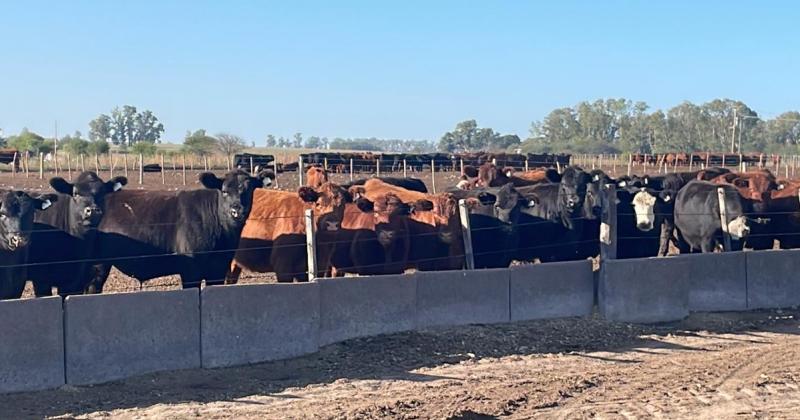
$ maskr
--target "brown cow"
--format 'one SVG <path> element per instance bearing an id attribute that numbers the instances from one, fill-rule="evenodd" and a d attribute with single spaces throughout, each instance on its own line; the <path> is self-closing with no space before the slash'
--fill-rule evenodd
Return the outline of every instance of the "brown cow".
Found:
<path id="1" fill-rule="evenodd" d="M 751 235 L 746 241 L 746 246 L 757 250 L 772 249 L 774 245 L 774 239 L 770 233 L 774 229 L 767 221 L 771 220 L 769 215 L 772 204 L 772 193 L 778 189 L 778 185 L 774 176 L 769 170 L 760 170 L 746 173 L 729 173 L 721 175 L 710 181 L 717 184 L 728 184 L 733 185 L 745 200 L 745 212 L 763 223 L 753 224 Z"/>
<path id="2" fill-rule="evenodd" d="M 531 171 L 523 172 L 516 176 L 515 170 L 509 167 L 500 169 L 494 164 L 490 163 L 484 163 L 478 170 L 478 178 L 476 184 L 483 187 L 498 187 L 510 183 L 516 186 L 526 186 L 533 185 L 544 182 L 556 182 L 560 181 L 560 177 L 557 171 L 551 168 L 547 169 L 538 169 Z"/>
<path id="3" fill-rule="evenodd" d="M 328 171 L 319 165 L 312 165 L 307 169 L 306 176 L 306 186 L 317 189 L 325 183 L 329 182 L 328 175 Z"/>
<path id="4" fill-rule="evenodd" d="M 345 205 L 352 200 L 348 191 L 338 185 L 328 182 L 318 188 L 302 187 L 296 192 L 258 189 L 254 195 L 252 209 L 243 229 L 239 246 L 226 281 L 235 284 L 243 268 L 255 272 L 275 272 L 279 282 L 290 282 L 295 279 L 302 281 L 307 280 L 307 258 L 305 240 L 305 228 L 304 214 L 306 209 L 313 209 L 318 244 L 331 244 L 327 246 L 317 246 L 318 261 L 327 261 L 344 215 Z M 318 267 L 320 276 L 326 267 Z"/>
<path id="5" fill-rule="evenodd" d="M 377 179 L 370 179 L 362 186 L 353 186 L 351 191 L 355 197 L 363 196 L 374 202 L 379 201 L 390 192 L 404 203 L 412 203 L 416 209 L 408 218 L 408 229 L 409 241 L 413 244 L 406 259 L 406 268 L 416 268 L 420 270 L 458 269 L 463 267 L 463 242 L 461 238 L 461 229 L 455 197 L 451 193 L 430 194 L 413 191 L 385 183 Z"/>

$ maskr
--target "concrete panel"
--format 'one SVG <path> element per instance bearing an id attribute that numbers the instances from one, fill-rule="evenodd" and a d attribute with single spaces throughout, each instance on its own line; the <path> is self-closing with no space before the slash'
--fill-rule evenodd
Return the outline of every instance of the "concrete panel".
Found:
<path id="1" fill-rule="evenodd" d="M 607 260 L 602 263 L 598 293 L 600 310 L 605 318 L 614 321 L 651 323 L 679 320 L 687 316 L 689 312 L 689 260 L 685 258 L 666 257 L 662 258 L 628 259 L 622 260 Z"/>
<path id="2" fill-rule="evenodd" d="M 594 290 L 592 265 L 590 260 L 581 261 L 515 266 L 510 269 L 510 311 L 511 321 L 580 316 L 589 316 L 592 312 L 594 301 Z"/>
<path id="3" fill-rule="evenodd" d="M 748 301 L 747 305 L 749 309 L 768 308 L 779 308 L 800 305 L 800 250 L 783 250 L 781 251 L 759 251 L 747 252 L 747 291 Z"/>
<path id="4" fill-rule="evenodd" d="M 202 367 L 219 367 L 245 364 L 289 358 L 317 351 L 319 328 L 319 288 L 317 282 L 296 284 L 267 284 L 207 287 L 201 292 L 202 344 Z"/>
<path id="5" fill-rule="evenodd" d="M 0 393 L 40 390 L 59 387 L 65 384 L 64 367 L 62 301 L 60 297 L 4 301 L 0 302 L 0 364 Z"/>
<path id="6" fill-rule="evenodd" d="M 178 291 L 140 292 L 119 294 L 72 296 L 65 298 L 65 320 L 66 379 L 68 384 L 80 385 L 101 383 L 150 372 L 200 367 L 200 321 L 199 288 Z"/>
<path id="7" fill-rule="evenodd" d="M 415 276 L 405 275 L 393 275 L 352 278 L 319 279 L 320 288 L 320 346 L 352 338 L 411 330 L 415 328 L 416 294 L 417 282 Z"/>
<path id="8" fill-rule="evenodd" d="M 747 309 L 747 292 L 746 257 L 744 252 L 728 252 L 726 253 L 702 254 L 694 254 L 675 257 L 681 259 L 686 259 L 689 263 L 689 311 L 738 311 Z"/>
<path id="9" fill-rule="evenodd" d="M 418 327 L 509 322 L 510 318 L 509 309 L 509 269 L 489 269 L 487 270 L 428 272 L 417 272 L 417 323 Z"/>

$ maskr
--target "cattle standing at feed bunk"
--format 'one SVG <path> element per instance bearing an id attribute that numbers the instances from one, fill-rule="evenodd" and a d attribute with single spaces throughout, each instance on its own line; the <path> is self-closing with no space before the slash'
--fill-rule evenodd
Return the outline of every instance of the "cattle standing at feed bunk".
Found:
<path id="1" fill-rule="evenodd" d="M 270 171 L 261 171 L 256 178 L 242 170 L 233 170 L 220 179 L 212 173 L 201 173 L 199 179 L 204 189 L 177 192 L 159 191 L 123 191 L 106 198 L 107 214 L 99 225 L 97 274 L 90 288 L 90 292 L 101 292 L 112 265 L 124 273 L 142 282 L 157 277 L 179 273 L 183 287 L 199 287 L 203 279 L 209 285 L 223 283 L 239 241 L 242 228 L 251 210 L 254 194 L 275 177 Z"/>
<path id="2" fill-rule="evenodd" d="M 32 281 L 36 296 L 48 296 L 52 294 L 52 287 L 57 287 L 59 295 L 82 294 L 93 277 L 93 261 L 97 255 L 97 227 L 106 212 L 105 202 L 107 198 L 117 194 L 127 182 L 126 177 L 117 177 L 105 182 L 94 172 L 87 171 L 80 174 L 73 184 L 59 177 L 52 178 L 49 183 L 58 194 L 58 199 L 48 211 L 36 213 L 29 254 L 28 279 Z"/>
<path id="3" fill-rule="evenodd" d="M 0 191 L 0 300 L 7 299 L 16 299 L 21 297 L 27 277 L 26 273 L 29 247 L 35 212 L 48 209 L 59 198 L 54 194 L 46 194 L 38 196 L 32 196 L 22 191 Z"/>
<path id="4" fill-rule="evenodd" d="M 312 209 L 314 221 L 317 229 L 317 259 L 324 262 L 332 252 L 343 216 L 346 203 L 353 201 L 350 195 L 344 188 L 327 181 L 318 188 L 302 187 L 296 192 L 272 190 L 257 190 L 254 196 L 252 211 L 242 230 L 241 239 L 228 275 L 228 281 L 233 284 L 237 281 L 242 269 L 255 272 L 275 272 L 278 282 L 307 281 L 306 227 L 304 217 L 305 210 Z M 325 271 L 325 267 L 321 267 L 320 274 Z"/>
<path id="5" fill-rule="evenodd" d="M 736 242 L 732 244 L 735 249 L 742 249 L 742 241 L 750 231 L 744 211 L 741 198 L 737 189 L 729 185 L 719 185 L 704 181 L 691 181 L 677 194 L 675 209 L 675 223 L 678 230 L 678 239 L 681 253 L 688 252 L 692 249 L 700 250 L 704 253 L 713 252 L 716 247 L 722 243 L 722 234 L 723 230 L 720 217 L 720 204 L 718 196 L 718 187 L 723 189 L 726 210 L 727 228 L 731 236 Z"/>

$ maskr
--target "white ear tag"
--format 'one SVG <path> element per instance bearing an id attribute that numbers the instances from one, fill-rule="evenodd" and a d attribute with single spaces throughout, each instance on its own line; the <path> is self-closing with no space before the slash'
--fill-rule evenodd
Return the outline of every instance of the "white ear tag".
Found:
<path id="1" fill-rule="evenodd" d="M 44 210 L 48 208 L 52 205 L 52 202 L 48 199 L 44 199 L 41 205 L 41 210 Z"/>
<path id="2" fill-rule="evenodd" d="M 115 192 L 121 190 L 123 186 L 120 182 L 116 182 L 113 187 L 113 191 Z"/>

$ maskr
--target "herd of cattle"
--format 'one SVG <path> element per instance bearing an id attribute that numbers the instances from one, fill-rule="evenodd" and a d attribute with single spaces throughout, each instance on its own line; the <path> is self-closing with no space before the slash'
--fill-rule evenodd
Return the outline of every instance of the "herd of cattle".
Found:
<path id="1" fill-rule="evenodd" d="M 601 222 L 605 209 L 616 206 L 617 258 L 664 256 L 672 243 L 681 252 L 713 252 L 723 243 L 718 188 L 724 192 L 724 219 L 734 248 L 771 249 L 777 239 L 783 249 L 800 247 L 800 181 L 780 180 L 766 169 L 736 174 L 722 167 L 656 176 L 612 178 L 600 170 L 587 171 L 575 166 L 520 171 L 486 162 L 478 167 L 466 166 L 458 185 L 438 194 L 429 194 L 423 182 L 413 178 L 375 177 L 338 185 L 328 180 L 328 172 L 317 164 L 307 168 L 307 185 L 293 192 L 271 189 L 274 173 L 263 169 L 254 175 L 238 168 L 222 177 L 203 172 L 198 179 L 204 188 L 180 192 L 127 190 L 124 176 L 104 181 L 93 172 L 82 172 L 73 183 L 57 176 L 49 181 L 55 193 L 2 192 L 0 215 L 0 299 L 20 298 L 27 280 L 32 282 L 36 296 L 49 296 L 55 286 L 60 294 L 100 293 L 112 267 L 142 282 L 166 275 L 179 275 L 185 288 L 236 282 L 242 271 L 274 272 L 279 282 L 307 280 L 306 210 L 311 208 L 316 232 L 317 277 L 401 273 L 407 270 L 451 270 L 464 268 L 466 252 L 458 202 L 463 199 L 470 223 L 472 253 L 475 268 L 508 267 L 514 260 L 547 262 L 584 259 L 597 256 L 608 224 Z"/>

